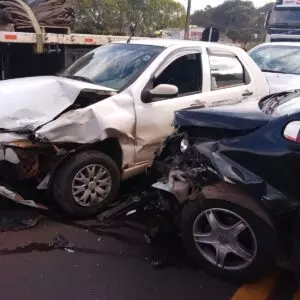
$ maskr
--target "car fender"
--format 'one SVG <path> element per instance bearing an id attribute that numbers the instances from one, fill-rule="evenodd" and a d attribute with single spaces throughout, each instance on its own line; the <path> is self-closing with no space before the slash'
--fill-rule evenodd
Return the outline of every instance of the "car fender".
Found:
<path id="1" fill-rule="evenodd" d="M 275 227 L 271 218 L 264 208 L 259 204 L 257 200 L 247 193 L 247 192 L 235 185 L 223 182 L 219 182 L 219 183 L 212 185 L 205 186 L 202 190 L 202 194 L 206 200 L 210 200 L 214 199 L 218 200 L 222 200 L 236 204 L 244 207 L 250 210 L 266 222 L 273 228 Z"/>

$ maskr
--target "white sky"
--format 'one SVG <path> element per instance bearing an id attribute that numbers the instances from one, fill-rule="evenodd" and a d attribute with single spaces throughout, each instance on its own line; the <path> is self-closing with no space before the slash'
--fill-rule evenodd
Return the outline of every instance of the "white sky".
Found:
<path id="1" fill-rule="evenodd" d="M 202 9 L 206 7 L 207 5 L 216 6 L 224 2 L 226 0 L 192 0 L 192 11 L 194 11 L 198 9 Z M 276 2 L 273 0 L 252 0 L 252 1 L 256 7 L 258 7 L 262 6 L 267 3 L 272 2 Z M 187 0 L 177 0 L 186 6 L 187 2 Z"/>

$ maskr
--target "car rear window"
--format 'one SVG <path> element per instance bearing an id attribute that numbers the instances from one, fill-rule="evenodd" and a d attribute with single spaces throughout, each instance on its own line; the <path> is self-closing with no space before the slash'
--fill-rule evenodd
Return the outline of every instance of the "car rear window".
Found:
<path id="1" fill-rule="evenodd" d="M 238 59 L 233 54 L 232 56 L 226 55 L 219 55 L 209 54 L 209 58 L 211 70 L 211 82 L 212 90 L 215 90 L 227 88 L 235 86 L 245 85 L 246 83 L 245 78 L 244 69 L 242 65 Z"/>

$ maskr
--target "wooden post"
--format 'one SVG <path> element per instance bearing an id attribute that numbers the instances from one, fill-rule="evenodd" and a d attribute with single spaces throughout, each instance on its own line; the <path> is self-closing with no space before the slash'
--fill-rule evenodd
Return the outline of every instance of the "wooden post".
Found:
<path id="1" fill-rule="evenodd" d="M 186 17 L 185 28 L 185 33 L 184 37 L 185 39 L 189 39 L 190 20 L 191 10 L 191 0 L 188 0 L 187 11 Z"/>

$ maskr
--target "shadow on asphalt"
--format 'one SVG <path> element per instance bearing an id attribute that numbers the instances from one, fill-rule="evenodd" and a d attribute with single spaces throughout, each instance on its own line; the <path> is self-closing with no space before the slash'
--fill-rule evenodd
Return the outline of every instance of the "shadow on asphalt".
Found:
<path id="1" fill-rule="evenodd" d="M 0 232 L 11 231 L 17 231 L 30 229 L 38 225 L 43 219 L 49 220 L 92 233 L 99 237 L 110 238 L 119 241 L 125 245 L 137 248 L 145 249 L 145 260 L 156 269 L 160 269 L 169 267 L 184 268 L 186 267 L 194 269 L 194 264 L 189 261 L 186 255 L 180 238 L 174 232 L 162 233 L 157 235 L 155 240 L 151 240 L 146 233 L 147 231 L 142 220 L 138 219 L 133 221 L 120 220 L 107 223 L 100 223 L 93 219 L 78 221 L 80 220 L 70 220 L 53 207 L 50 207 L 49 211 L 43 212 L 16 204 L 9 200 L 3 199 L 0 203 Z M 45 243 L 34 242 L 27 245 L 18 247 L 14 249 L 4 249 L 0 250 L 0 255 L 9 255 L 36 252 L 48 252 L 56 250 L 97 255 L 112 256 L 122 256 L 123 254 L 93 249 L 79 248 L 71 244 L 65 237 L 58 235 L 53 241 Z M 124 201 L 131 195 L 140 191 L 147 185 L 144 174 L 133 179 L 123 182 L 122 184 L 118 202 Z M 144 237 L 144 240 L 135 236 L 124 234 L 124 229 L 129 229 Z M 126 254 L 126 258 L 137 259 L 136 256 Z"/>

